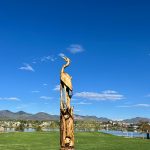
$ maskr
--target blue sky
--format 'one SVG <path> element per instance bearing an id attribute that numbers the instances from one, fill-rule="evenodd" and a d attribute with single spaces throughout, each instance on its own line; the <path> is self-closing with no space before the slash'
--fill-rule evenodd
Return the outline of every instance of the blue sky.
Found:
<path id="1" fill-rule="evenodd" d="M 53 114 L 59 114 L 59 93 L 58 89 L 60 68 L 64 63 L 59 54 L 64 54 L 70 58 L 72 62 L 70 67 L 65 70 L 73 77 L 74 95 L 72 101 L 72 105 L 74 105 L 76 114 L 87 115 L 95 115 L 99 117 L 107 117 L 113 119 L 121 119 L 139 116 L 144 117 L 150 117 L 150 27 L 150 3 L 147 1 L 121 0 L 108 0 L 104 1 L 100 0 L 65 0 L 37 1 L 29 0 L 23 1 L 15 0 L 15 1 L 8 0 L 0 2 L 0 78 L 0 109 L 3 110 L 7 109 L 15 112 L 21 110 L 32 113 L 40 112 L 41 111 Z"/>

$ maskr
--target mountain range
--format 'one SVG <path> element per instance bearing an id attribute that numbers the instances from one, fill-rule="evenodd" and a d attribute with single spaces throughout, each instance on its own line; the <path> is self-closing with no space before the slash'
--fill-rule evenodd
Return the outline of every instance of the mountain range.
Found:
<path id="1" fill-rule="evenodd" d="M 59 120 L 59 115 L 51 115 L 47 113 L 41 112 L 35 114 L 27 113 L 23 111 L 16 112 L 12 112 L 8 110 L 1 110 L 0 113 L 0 120 L 40 120 L 38 121 L 47 120 L 52 120 L 56 121 Z M 75 120 L 93 120 L 105 122 L 111 121 L 111 119 L 106 118 L 102 117 L 90 116 L 74 115 Z M 150 119 L 148 118 L 137 117 L 135 118 L 134 118 L 123 120 L 123 122 L 130 123 L 137 123 L 141 121 L 145 121 L 150 122 Z"/>
<path id="2" fill-rule="evenodd" d="M 0 113 L 0 120 L 40 120 L 38 121 L 45 120 L 59 120 L 59 115 L 51 115 L 47 113 L 41 112 L 35 114 L 27 113 L 23 111 L 16 112 L 12 112 L 8 110 L 1 110 Z M 99 118 L 95 116 L 88 116 L 74 115 L 75 120 L 94 120 L 106 122 L 110 120 L 111 119 L 103 118 L 104 117 Z"/>
<path id="3" fill-rule="evenodd" d="M 123 120 L 124 122 L 129 123 L 135 123 L 136 124 L 142 121 L 143 122 L 150 122 L 150 118 L 147 118 L 138 117 L 134 118 Z"/>

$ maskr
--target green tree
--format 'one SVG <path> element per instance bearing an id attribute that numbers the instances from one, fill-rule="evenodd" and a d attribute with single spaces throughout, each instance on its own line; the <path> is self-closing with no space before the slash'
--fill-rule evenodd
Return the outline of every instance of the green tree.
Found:
<path id="1" fill-rule="evenodd" d="M 41 132 L 42 131 L 42 127 L 39 125 L 38 126 L 37 125 L 35 129 L 37 132 Z"/>
<path id="2" fill-rule="evenodd" d="M 148 122 L 141 121 L 139 124 L 139 127 L 140 131 L 145 132 L 150 132 L 150 126 Z"/>
<path id="3" fill-rule="evenodd" d="M 15 131 L 18 131 L 23 132 L 25 128 L 24 124 L 22 123 L 20 123 L 15 129 Z"/>

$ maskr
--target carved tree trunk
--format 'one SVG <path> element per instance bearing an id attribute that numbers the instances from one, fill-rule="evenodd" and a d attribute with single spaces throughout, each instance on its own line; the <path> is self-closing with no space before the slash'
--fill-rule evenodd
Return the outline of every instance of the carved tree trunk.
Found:
<path id="1" fill-rule="evenodd" d="M 65 112 L 61 110 L 60 117 L 60 138 L 61 150 L 74 150 L 74 129 L 73 127 L 74 123 L 73 116 L 70 116 L 70 112 L 67 112 L 67 111 L 64 113 Z"/>
<path id="2" fill-rule="evenodd" d="M 60 150 L 74 150 L 74 120 L 73 111 L 73 107 L 70 107 L 70 103 L 72 95 L 72 84 L 71 79 L 72 79 L 67 73 L 61 72 L 60 83 Z M 61 69 L 64 70 L 64 69 L 65 68 Z"/>

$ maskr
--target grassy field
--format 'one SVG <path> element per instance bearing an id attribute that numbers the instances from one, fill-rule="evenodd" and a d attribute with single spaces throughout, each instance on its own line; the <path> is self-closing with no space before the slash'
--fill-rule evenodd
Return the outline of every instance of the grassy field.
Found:
<path id="1" fill-rule="evenodd" d="M 100 133 L 77 133 L 75 134 L 76 142 L 76 150 L 146 150 L 150 149 L 150 140 L 138 139 L 126 138 L 122 137 L 118 137 L 110 135 L 108 135 Z M 0 150 L 59 150 L 59 133 L 57 132 L 37 132 L 33 133 L 0 133 Z"/>

